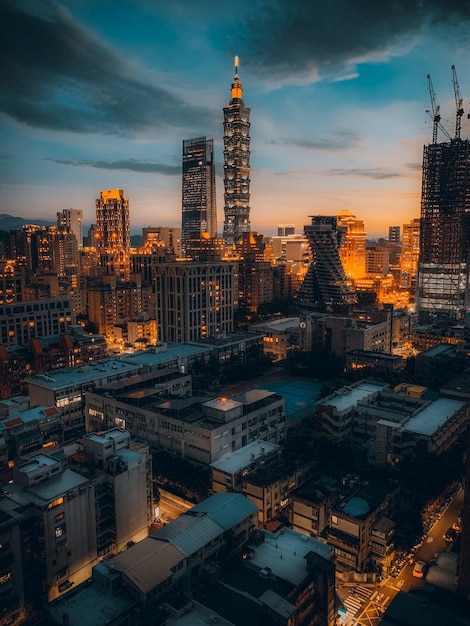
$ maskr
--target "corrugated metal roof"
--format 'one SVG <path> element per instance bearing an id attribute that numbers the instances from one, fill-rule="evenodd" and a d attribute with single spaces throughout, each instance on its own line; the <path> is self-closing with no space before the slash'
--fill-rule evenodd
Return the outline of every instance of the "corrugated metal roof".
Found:
<path id="1" fill-rule="evenodd" d="M 194 515 L 189 511 L 161 529 L 152 534 L 152 538 L 157 540 L 166 541 L 177 547 L 187 556 L 194 554 L 210 542 L 223 534 L 226 530 L 207 515 Z"/>
<path id="2" fill-rule="evenodd" d="M 172 569 L 185 559 L 185 555 L 176 547 L 169 543 L 148 537 L 139 542 L 127 550 L 121 553 L 108 562 L 108 567 L 119 571 L 137 588 L 143 593 L 147 594 L 174 574 Z"/>
<path id="3" fill-rule="evenodd" d="M 194 506 L 191 511 L 207 513 L 214 520 L 225 530 L 229 530 L 248 517 L 257 511 L 257 507 L 241 494 L 220 492 L 213 495 L 209 498 Z"/>

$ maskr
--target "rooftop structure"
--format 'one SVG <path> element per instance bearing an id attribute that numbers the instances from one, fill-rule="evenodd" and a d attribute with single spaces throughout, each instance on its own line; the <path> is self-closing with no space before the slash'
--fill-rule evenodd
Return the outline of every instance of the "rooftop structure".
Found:
<path id="1" fill-rule="evenodd" d="M 431 436 L 449 419 L 464 408 L 466 403 L 461 401 L 447 398 L 439 398 L 421 409 L 421 410 L 407 421 L 404 427 L 404 431 L 426 436 Z"/>

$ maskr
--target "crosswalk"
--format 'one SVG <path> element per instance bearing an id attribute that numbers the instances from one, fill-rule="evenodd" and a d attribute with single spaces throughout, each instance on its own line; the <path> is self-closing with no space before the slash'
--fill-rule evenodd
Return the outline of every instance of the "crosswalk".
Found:
<path id="1" fill-rule="evenodd" d="M 351 591 L 343 602 L 348 611 L 348 615 L 355 616 L 366 600 L 368 600 L 374 591 L 365 587 L 360 584 Z"/>

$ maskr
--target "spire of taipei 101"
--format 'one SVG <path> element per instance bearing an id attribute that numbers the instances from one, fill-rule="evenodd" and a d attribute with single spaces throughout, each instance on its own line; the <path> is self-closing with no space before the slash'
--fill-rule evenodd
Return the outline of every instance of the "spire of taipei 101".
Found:
<path id="1" fill-rule="evenodd" d="M 236 55 L 234 62 L 234 78 L 231 88 L 231 99 L 229 105 L 223 109 L 224 117 L 224 225 L 223 236 L 226 243 L 230 245 L 238 241 L 243 232 L 250 231 L 250 189 L 250 109 L 243 103 L 243 87 L 238 74 L 239 59 Z"/>

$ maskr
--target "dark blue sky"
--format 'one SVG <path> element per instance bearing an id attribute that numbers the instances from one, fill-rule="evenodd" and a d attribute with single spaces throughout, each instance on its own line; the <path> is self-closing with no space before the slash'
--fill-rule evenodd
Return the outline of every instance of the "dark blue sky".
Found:
<path id="1" fill-rule="evenodd" d="M 219 174 L 222 170 L 222 108 L 229 102 L 235 54 L 239 56 L 245 103 L 251 108 L 251 228 L 271 234 L 278 223 L 295 223 L 299 232 L 312 214 L 334 214 L 347 209 L 364 219 L 370 236 L 386 232 L 387 224 L 401 224 L 419 215 L 422 146 L 431 140 L 432 124 L 424 109 L 431 108 L 426 77 L 430 72 L 441 107 L 442 120 L 452 135 L 456 121 L 451 65 L 456 65 L 465 111 L 462 136 L 469 137 L 468 111 L 470 91 L 470 1 L 283 0 L 223 2 L 219 0 L 179 1 L 141 0 L 71 0 L 63 2 L 44 0 L 0 0 L 1 89 L 0 94 L 0 212 L 32 218 L 54 219 L 56 211 L 69 207 L 83 209 L 86 222 L 94 222 L 94 200 L 104 188 L 123 188 L 129 198 L 133 230 L 146 225 L 180 225 L 182 140 L 199 136 L 214 137 Z M 223 221 L 223 189 L 221 177 L 218 183 L 218 221 Z"/>

